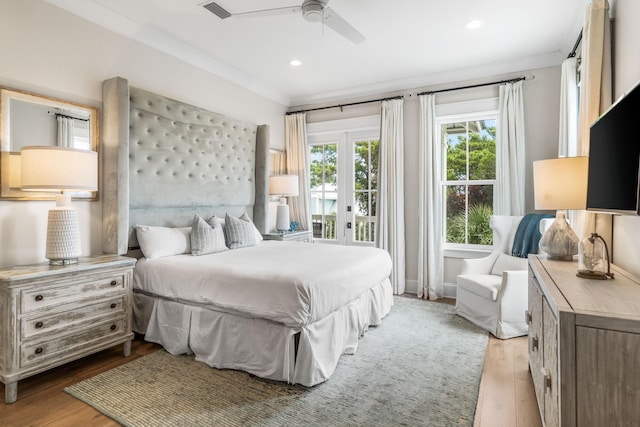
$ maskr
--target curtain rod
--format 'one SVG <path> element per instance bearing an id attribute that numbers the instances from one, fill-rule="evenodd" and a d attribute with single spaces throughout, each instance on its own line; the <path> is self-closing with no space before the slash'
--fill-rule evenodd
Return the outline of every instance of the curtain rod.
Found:
<path id="1" fill-rule="evenodd" d="M 322 107 L 286 112 L 285 115 L 288 115 L 307 112 L 335 108 L 340 108 L 342 112 L 343 107 L 358 105 L 370 103 L 386 101 L 386 100 L 403 99 L 403 96 L 397 96 L 393 97 L 390 97 L 370 100 L 357 102 L 348 103 Z"/>
<path id="2" fill-rule="evenodd" d="M 523 77 L 491 82 L 458 87 L 437 90 L 429 91 L 422 92 L 417 94 L 417 96 L 426 95 L 444 92 L 459 90 L 467 89 L 486 86 L 518 82 L 519 81 L 528 80 L 527 76 L 523 76 Z M 531 77 L 530 79 L 536 78 L 535 77 Z"/>
<path id="3" fill-rule="evenodd" d="M 72 116 L 59 113 L 54 113 L 56 117 L 60 117 L 72 119 L 82 121 L 89 121 L 89 119 L 80 118 Z"/>
<path id="4" fill-rule="evenodd" d="M 523 77 L 491 82 L 472 85 L 438 90 L 422 92 L 417 94 L 417 96 L 429 94 L 458 90 L 501 84 L 512 83 L 525 80 L 533 80 L 536 76 L 532 76 L 529 78 L 523 75 Z M 401 95 L 400 96 L 390 97 L 370 100 L 322 107 L 286 112 L 285 115 L 289 115 L 294 114 L 327 109 L 334 108 L 339 108 L 342 110 L 343 107 L 358 105 L 369 103 L 386 101 L 387 100 L 402 99 L 405 97 Z"/>
<path id="5" fill-rule="evenodd" d="M 575 57 L 577 52 L 577 49 L 581 42 L 583 34 L 583 30 L 581 30 L 573 47 L 567 58 L 567 59 L 570 58 Z"/>

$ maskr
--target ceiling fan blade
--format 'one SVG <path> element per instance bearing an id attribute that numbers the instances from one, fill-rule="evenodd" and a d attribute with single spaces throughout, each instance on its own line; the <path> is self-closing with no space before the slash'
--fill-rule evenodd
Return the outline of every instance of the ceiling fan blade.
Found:
<path id="1" fill-rule="evenodd" d="M 287 7 L 269 9 L 253 11 L 237 13 L 232 14 L 232 17 L 237 18 L 250 18 L 266 16 L 283 15 L 297 13 L 299 14 L 302 10 L 301 6 L 291 6 Z"/>
<path id="2" fill-rule="evenodd" d="M 362 43 L 366 38 L 342 17 L 329 7 L 324 7 L 324 16 L 323 20 L 324 24 L 351 41 L 356 44 Z"/>

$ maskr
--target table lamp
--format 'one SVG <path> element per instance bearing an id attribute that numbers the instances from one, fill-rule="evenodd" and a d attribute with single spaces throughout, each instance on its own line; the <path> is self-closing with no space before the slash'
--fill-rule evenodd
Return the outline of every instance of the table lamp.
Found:
<path id="1" fill-rule="evenodd" d="M 60 192 L 56 197 L 56 207 L 48 211 L 48 217 L 46 251 L 46 256 L 52 265 L 63 265 L 76 263 L 81 251 L 78 212 L 71 207 L 71 196 L 65 191 L 97 191 L 98 172 L 97 153 L 93 151 L 62 147 L 44 146 L 28 146 L 21 149 L 21 186 L 22 190 L 53 191 Z"/>
<path id="2" fill-rule="evenodd" d="M 280 196 L 279 203 L 277 207 L 276 222 L 276 230 L 282 232 L 290 230 L 289 207 L 287 204 L 286 196 L 299 196 L 298 179 L 298 175 L 276 175 L 269 178 L 270 194 L 273 195 Z"/>
<path id="3" fill-rule="evenodd" d="M 572 260 L 574 255 L 578 253 L 579 240 L 567 221 L 564 210 L 569 209 L 585 209 L 586 203 L 588 166 L 588 157 L 568 157 L 562 158 L 543 160 L 533 162 L 535 210 L 556 210 L 556 218 L 546 231 L 540 240 L 539 246 L 542 251 L 546 253 L 548 258 L 562 260 Z"/>

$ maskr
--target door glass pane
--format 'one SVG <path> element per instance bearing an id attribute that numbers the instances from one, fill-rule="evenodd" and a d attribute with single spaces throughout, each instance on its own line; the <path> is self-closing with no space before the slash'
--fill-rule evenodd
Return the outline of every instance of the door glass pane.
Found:
<path id="1" fill-rule="evenodd" d="M 447 180 L 463 180 L 467 179 L 467 163 L 466 159 L 467 141 L 467 122 L 460 122 L 456 123 L 449 123 L 442 126 L 443 139 L 446 143 L 446 169 L 445 171 Z"/>
<path id="2" fill-rule="evenodd" d="M 446 209 L 446 243 L 466 243 L 466 186 L 462 185 L 445 185 Z"/>
<path id="3" fill-rule="evenodd" d="M 353 163 L 354 179 L 354 202 L 352 230 L 351 231 L 353 240 L 359 242 L 374 242 L 373 227 L 375 223 L 375 198 L 377 186 L 379 142 L 378 140 L 367 140 L 365 141 L 359 141 L 354 143 Z"/>
<path id="4" fill-rule="evenodd" d="M 469 175 L 471 180 L 482 180 L 495 179 L 495 166 L 496 160 L 495 153 L 496 119 L 489 120 L 481 120 L 469 122 Z"/>
<path id="5" fill-rule="evenodd" d="M 489 245 L 493 245 L 492 236 L 492 231 L 490 227 L 490 217 L 493 213 L 493 185 L 469 185 L 468 188 L 468 243 L 472 244 Z"/>
<path id="6" fill-rule="evenodd" d="M 313 228 L 314 238 L 336 240 L 336 215 L 338 207 L 337 190 L 337 144 L 320 144 L 310 146 L 310 193 L 311 209 Z"/>

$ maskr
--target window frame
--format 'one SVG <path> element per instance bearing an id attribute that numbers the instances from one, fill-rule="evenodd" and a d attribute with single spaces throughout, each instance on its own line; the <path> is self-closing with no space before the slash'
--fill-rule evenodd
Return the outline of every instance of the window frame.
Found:
<path id="1" fill-rule="evenodd" d="M 466 243 L 451 243 L 446 241 L 447 223 L 447 211 L 446 190 L 447 186 L 456 185 L 464 185 L 467 189 L 469 185 L 492 185 L 494 190 L 493 204 L 492 208 L 495 212 L 495 191 L 498 181 L 497 172 L 494 180 L 469 180 L 469 166 L 468 162 L 469 148 L 468 143 L 466 147 L 467 159 L 466 167 L 467 169 L 467 179 L 463 180 L 446 180 L 447 162 L 446 155 L 447 157 L 446 141 L 443 140 L 442 126 L 451 123 L 466 122 L 484 120 L 495 120 L 496 124 L 496 130 L 499 126 L 499 113 L 497 109 L 449 114 L 436 116 L 436 120 L 438 144 L 440 145 L 442 153 L 441 163 L 442 167 L 442 175 L 440 179 L 440 185 L 442 189 L 442 197 L 441 204 L 443 223 L 441 240 L 445 251 L 463 251 L 467 250 L 478 251 L 486 251 L 494 245 L 485 245 Z M 500 150 L 498 138 L 496 134 L 496 146 L 495 150 L 496 162 L 496 170 L 499 160 L 499 156 Z M 468 239 L 468 214 L 465 219 L 465 238 Z M 465 200 L 465 212 L 468 212 L 468 196 Z"/>

